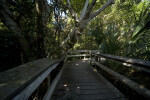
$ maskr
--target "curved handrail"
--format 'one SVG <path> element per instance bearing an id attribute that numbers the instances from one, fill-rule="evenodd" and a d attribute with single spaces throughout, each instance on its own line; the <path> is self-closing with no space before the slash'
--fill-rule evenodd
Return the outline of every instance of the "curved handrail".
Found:
<path id="1" fill-rule="evenodd" d="M 138 93 L 145 97 L 145 98 L 150 99 L 150 90 L 140 85 L 133 81 L 118 73 L 101 64 L 98 60 L 100 60 L 97 58 L 101 58 L 101 57 L 112 60 L 117 62 L 128 63 L 126 64 L 131 64 L 131 66 L 134 66 L 132 67 L 140 70 L 142 70 L 149 73 L 150 71 L 150 61 L 148 61 L 137 59 L 130 58 L 117 56 L 107 54 L 99 53 L 101 52 L 93 54 L 91 55 L 96 57 L 91 58 L 91 61 L 98 66 L 103 70 L 111 75 L 115 77 L 126 85 L 130 87 L 130 88 L 134 90 Z"/>
<path id="2" fill-rule="evenodd" d="M 126 85 L 130 87 L 130 88 L 134 90 L 138 93 L 142 95 L 148 99 L 150 99 L 150 90 L 146 88 L 145 88 L 142 86 L 131 80 L 120 74 L 116 72 L 111 69 L 110 69 L 107 67 L 103 65 L 98 62 L 96 62 L 96 61 L 92 59 L 91 61 L 92 61 L 103 70 L 105 71 L 111 75 L 115 77 Z"/>
<path id="3" fill-rule="evenodd" d="M 135 65 L 138 65 L 143 67 L 150 68 L 150 61 L 143 60 L 130 58 L 125 57 L 115 56 L 113 55 L 100 53 L 100 54 L 97 55 L 104 57 L 105 58 L 106 58 L 118 61 L 127 63 Z"/>
<path id="4" fill-rule="evenodd" d="M 34 61 L 14 68 L 0 73 L 0 100 L 6 100 L 10 99 L 15 100 L 26 100 L 34 91 L 43 81 L 50 73 L 50 72 L 58 66 L 60 62 L 62 62 L 64 59 L 64 55 L 63 57 L 59 59 L 55 59 L 45 58 Z"/>

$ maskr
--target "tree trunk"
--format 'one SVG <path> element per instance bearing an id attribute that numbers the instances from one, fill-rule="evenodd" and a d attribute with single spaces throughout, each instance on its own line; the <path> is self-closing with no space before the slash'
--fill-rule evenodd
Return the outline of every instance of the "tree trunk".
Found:
<path id="1" fill-rule="evenodd" d="M 45 0 L 36 0 L 36 5 L 37 19 L 37 38 L 38 36 L 37 43 L 37 59 L 42 58 L 46 56 L 45 51 L 44 40 L 46 32 L 47 17 L 46 13 L 47 15 L 47 1 Z"/>
<path id="2" fill-rule="evenodd" d="M 22 32 L 22 31 L 18 25 L 13 18 L 13 16 L 9 9 L 9 8 L 6 4 L 6 0 L 4 0 L 0 2 L 1 6 L 2 5 L 0 10 L 0 14 L 1 20 L 7 28 L 9 28 L 14 34 L 18 40 L 19 45 L 21 49 L 21 50 L 25 55 L 27 58 L 30 54 L 29 49 L 29 45 L 25 37 L 24 36 L 24 32 Z"/>

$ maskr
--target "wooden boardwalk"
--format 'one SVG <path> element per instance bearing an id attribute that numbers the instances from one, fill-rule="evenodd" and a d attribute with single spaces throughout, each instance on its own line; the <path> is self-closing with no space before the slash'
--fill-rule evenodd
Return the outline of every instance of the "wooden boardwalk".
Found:
<path id="1" fill-rule="evenodd" d="M 76 60 L 74 61 L 67 61 L 64 65 L 65 69 L 60 81 L 58 83 L 51 99 L 54 100 L 127 100 L 123 94 L 107 81 L 104 77 L 93 70 L 91 66 L 90 68 L 89 62 L 84 60 Z"/>

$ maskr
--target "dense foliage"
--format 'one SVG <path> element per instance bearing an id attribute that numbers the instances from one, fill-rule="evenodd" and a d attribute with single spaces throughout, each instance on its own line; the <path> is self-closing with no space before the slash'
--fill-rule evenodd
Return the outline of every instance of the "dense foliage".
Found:
<path id="1" fill-rule="evenodd" d="M 70 6 L 69 8 L 68 0 L 2 0 L 0 3 L 1 7 L 0 8 L 0 42 L 1 50 L 0 54 L 3 64 L 13 61 L 14 64 L 10 63 L 8 66 L 12 65 L 12 67 L 16 65 L 45 57 L 49 57 L 54 58 L 59 57 L 62 53 L 63 49 L 60 45 L 74 29 L 79 28 L 80 23 L 76 21 L 76 17 L 80 17 L 81 12 L 83 7 L 86 0 L 70 0 Z M 82 32 L 80 37 L 77 39 L 68 41 L 67 43 L 70 48 L 74 50 L 79 49 L 100 49 L 102 52 L 110 54 L 130 57 L 144 59 L 148 60 L 150 57 L 150 30 L 150 4 L 149 0 L 115 0 L 114 4 L 108 7 L 102 12 L 97 16 L 87 23 L 80 29 L 74 31 L 78 32 Z M 97 0 L 93 9 L 91 13 L 95 12 L 107 2 L 107 0 Z M 89 0 L 90 5 L 95 0 Z M 14 58 L 19 59 L 14 62 Z M 74 44 L 72 41 L 77 42 Z M 72 7 L 74 11 L 71 10 Z M 71 14 L 74 12 L 76 14 Z"/>
<path id="2" fill-rule="evenodd" d="M 150 30 L 149 32 L 150 26 L 150 11 L 149 6 L 150 8 L 150 2 L 147 0 L 139 2 L 136 2 L 132 0 L 126 1 L 117 0 L 115 3 L 110 9 L 107 9 L 93 20 L 90 22 L 85 32 L 87 34 L 87 38 L 92 36 L 95 41 L 93 45 L 97 44 L 99 49 L 103 52 L 106 53 L 115 55 L 124 56 L 135 58 L 144 59 L 148 60 L 150 57 L 150 47 L 149 42 L 150 44 L 150 37 L 149 39 L 150 34 Z M 79 43 L 75 45 L 83 44 L 79 42 Z M 90 47 L 86 48 L 87 49 Z M 87 39 L 88 42 L 88 38 Z"/>

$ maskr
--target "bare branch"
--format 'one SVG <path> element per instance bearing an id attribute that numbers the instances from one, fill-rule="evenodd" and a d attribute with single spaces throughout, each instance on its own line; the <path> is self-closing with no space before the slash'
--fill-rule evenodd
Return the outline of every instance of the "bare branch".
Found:
<path id="1" fill-rule="evenodd" d="M 105 4 L 99 9 L 95 12 L 91 14 L 88 20 L 89 21 L 95 17 L 99 14 L 109 6 L 114 3 L 114 0 L 109 0 L 109 2 L 108 0 L 106 4 Z"/>
<path id="2" fill-rule="evenodd" d="M 71 13 L 71 16 L 75 19 L 73 20 L 78 21 L 77 15 L 76 15 L 74 11 L 71 7 L 70 1 L 68 0 L 67 0 L 68 6 L 69 4 L 69 9 Z"/>
<path id="3" fill-rule="evenodd" d="M 79 20 L 80 22 L 82 20 L 86 12 L 89 1 L 90 0 L 86 0 L 86 1 L 82 10 Z"/>
<path id="4" fill-rule="evenodd" d="M 97 0 L 92 0 L 92 1 L 88 8 L 87 9 L 87 10 L 84 17 L 89 17 L 89 15 L 91 12 Z"/>

